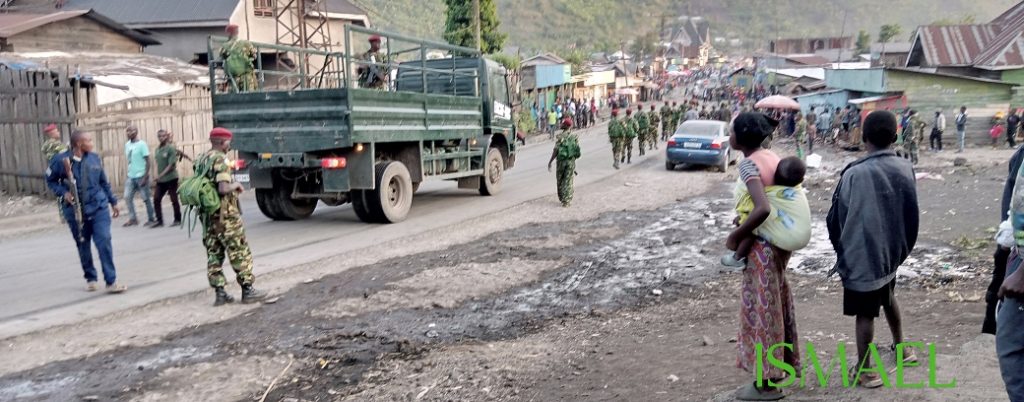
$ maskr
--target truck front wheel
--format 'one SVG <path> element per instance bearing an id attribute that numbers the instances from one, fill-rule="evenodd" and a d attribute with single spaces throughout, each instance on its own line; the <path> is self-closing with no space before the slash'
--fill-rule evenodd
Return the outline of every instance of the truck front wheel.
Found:
<path id="1" fill-rule="evenodd" d="M 484 173 L 480 181 L 480 188 L 479 190 L 481 195 L 490 196 L 498 194 L 501 191 L 503 182 L 504 163 L 500 149 L 495 148 L 490 148 L 487 155 L 484 166 Z"/>
<path id="2" fill-rule="evenodd" d="M 364 190 L 362 199 L 369 214 L 370 222 L 389 223 L 397 223 L 405 220 L 411 208 L 413 195 L 413 183 L 408 169 L 403 163 L 397 161 L 379 162 L 375 167 L 376 173 L 375 190 Z"/>

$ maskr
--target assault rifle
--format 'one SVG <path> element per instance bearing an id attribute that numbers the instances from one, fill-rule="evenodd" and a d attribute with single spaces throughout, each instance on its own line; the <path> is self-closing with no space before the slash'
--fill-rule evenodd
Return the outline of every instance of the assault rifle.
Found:
<path id="1" fill-rule="evenodd" d="M 77 236 L 76 241 L 80 243 L 84 241 L 84 237 L 83 233 L 84 229 L 84 213 L 82 204 L 77 185 L 77 181 L 73 173 L 71 163 L 71 158 L 69 157 L 63 160 L 63 164 L 65 169 L 66 175 L 65 181 L 72 196 L 72 206 L 74 209 L 74 216 L 77 227 Z"/>

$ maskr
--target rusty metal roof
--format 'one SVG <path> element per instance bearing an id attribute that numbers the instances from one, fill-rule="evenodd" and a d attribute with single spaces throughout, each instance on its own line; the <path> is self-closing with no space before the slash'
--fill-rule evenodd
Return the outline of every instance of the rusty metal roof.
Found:
<path id="1" fill-rule="evenodd" d="M 941 26 L 922 26 L 918 28 L 915 45 L 919 44 L 924 56 L 922 66 L 967 66 L 992 70 L 1018 68 L 1024 67 L 1024 2 L 1020 2 L 989 23 L 985 24 Z"/>
<path id="2" fill-rule="evenodd" d="M 921 26 L 918 30 L 918 40 L 920 40 L 927 64 L 931 66 L 969 66 L 973 64 L 976 58 L 998 35 L 997 26 L 986 24 L 984 25 Z"/>

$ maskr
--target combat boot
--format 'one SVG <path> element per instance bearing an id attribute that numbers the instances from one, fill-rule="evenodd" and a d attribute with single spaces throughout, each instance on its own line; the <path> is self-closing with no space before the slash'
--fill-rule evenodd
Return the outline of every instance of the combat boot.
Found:
<path id="1" fill-rule="evenodd" d="M 266 293 L 255 289 L 250 285 L 242 285 L 242 295 L 241 302 L 244 304 L 249 304 L 261 301 L 266 297 Z"/>
<path id="2" fill-rule="evenodd" d="M 223 287 L 216 287 L 215 290 L 215 297 L 216 295 L 214 306 L 220 306 L 226 304 L 232 303 L 236 300 L 226 292 Z"/>

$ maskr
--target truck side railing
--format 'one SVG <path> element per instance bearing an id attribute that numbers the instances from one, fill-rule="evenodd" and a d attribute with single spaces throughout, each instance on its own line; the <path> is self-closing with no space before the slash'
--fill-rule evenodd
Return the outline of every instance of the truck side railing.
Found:
<path id="1" fill-rule="evenodd" d="M 453 85 L 459 80 L 470 80 L 474 83 L 473 88 L 479 88 L 480 70 L 457 66 L 456 59 L 470 57 L 480 58 L 480 52 L 473 49 L 350 25 L 345 26 L 343 49 L 329 51 L 255 42 L 248 42 L 253 46 L 256 56 L 253 61 L 255 88 L 247 88 L 239 82 L 242 78 L 223 73 L 225 61 L 221 51 L 229 39 L 225 37 L 211 36 L 208 41 L 208 59 L 211 90 L 214 94 L 226 92 L 258 92 L 287 90 L 291 91 L 321 89 L 366 87 L 365 83 L 360 82 L 359 72 L 364 69 L 377 68 L 385 78 L 385 84 L 374 88 L 381 91 L 396 92 L 399 67 L 403 72 L 403 79 L 408 79 L 408 74 L 417 72 L 420 76 L 420 84 L 416 91 L 412 91 L 410 85 L 403 85 L 403 92 L 415 92 L 426 94 L 441 94 L 457 96 L 479 96 L 479 93 L 467 93 L 459 90 L 459 85 Z M 370 47 L 366 41 L 359 43 L 358 39 L 367 39 L 374 34 L 381 39 L 380 53 L 385 57 L 379 61 L 364 60 L 363 56 Z M 439 68 L 436 59 L 451 59 L 451 67 Z M 429 84 L 440 80 L 453 84 L 442 86 L 443 90 Z M 355 51 L 357 44 L 362 51 Z M 429 59 L 432 67 L 426 67 Z"/>

